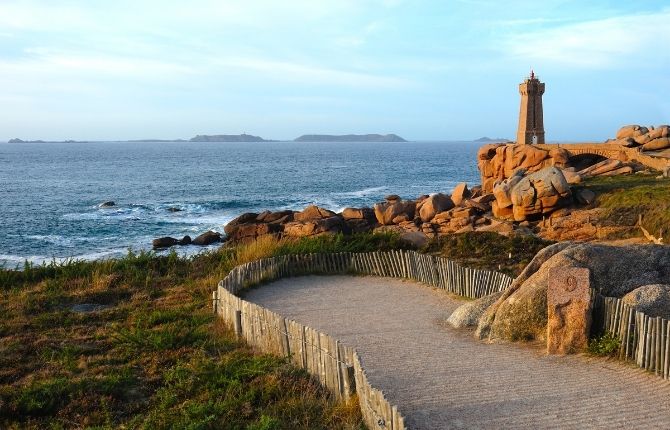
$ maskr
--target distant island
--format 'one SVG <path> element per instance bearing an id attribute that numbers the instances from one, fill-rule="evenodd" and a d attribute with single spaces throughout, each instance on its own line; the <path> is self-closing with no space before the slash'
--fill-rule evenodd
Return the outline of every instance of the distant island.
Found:
<path id="1" fill-rule="evenodd" d="M 505 142 L 509 141 L 509 139 L 501 138 L 496 138 L 482 137 L 473 141 L 474 142 L 484 143 L 491 142 Z"/>
<path id="2" fill-rule="evenodd" d="M 310 134 L 306 135 L 303 135 L 293 140 L 296 142 L 406 142 L 406 140 L 399 136 L 394 134 L 388 134 L 384 135 L 378 134 L 357 135 L 353 134 L 343 135 L 321 135 Z"/>
<path id="3" fill-rule="evenodd" d="M 358 134 L 335 135 L 307 134 L 294 139 L 295 142 L 408 142 L 396 134 L 373 134 L 357 135 Z M 278 140 L 270 140 L 257 136 L 244 133 L 235 135 L 224 134 L 214 135 L 197 135 L 189 140 L 179 139 L 149 139 L 119 140 L 118 142 L 140 143 L 165 142 L 268 142 L 278 142 Z M 83 141 L 71 140 L 54 141 L 48 140 L 24 140 L 17 138 L 12 138 L 7 143 L 90 143 L 97 142 L 87 140 Z M 499 139 L 503 141 L 506 139 Z"/>
<path id="4" fill-rule="evenodd" d="M 250 135 L 245 133 L 238 135 L 198 135 L 190 139 L 190 142 L 272 142 L 272 140 L 267 140 L 262 138 L 258 136 Z"/>
<path id="5" fill-rule="evenodd" d="M 13 138 L 8 141 L 8 143 L 87 143 L 87 141 L 63 140 L 65 141 L 55 141 L 33 140 L 29 140 L 25 141 L 21 139 L 17 138 Z"/>

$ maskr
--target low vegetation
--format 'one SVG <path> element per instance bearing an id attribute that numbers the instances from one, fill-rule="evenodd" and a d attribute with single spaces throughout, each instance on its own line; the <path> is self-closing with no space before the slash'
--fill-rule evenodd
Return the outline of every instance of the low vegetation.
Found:
<path id="1" fill-rule="evenodd" d="M 589 341 L 588 352 L 593 355 L 602 356 L 615 356 L 617 353 L 621 344 L 620 340 L 614 333 L 606 332 L 600 336 L 592 339 Z"/>
<path id="2" fill-rule="evenodd" d="M 641 230 L 635 226 L 642 215 L 642 226 L 655 236 L 662 236 L 664 231 L 667 232 L 670 226 L 670 182 L 666 179 L 657 179 L 655 175 L 629 175 L 628 176 L 596 177 L 587 181 L 583 184 L 596 193 L 597 197 L 597 205 L 605 209 L 603 223 L 607 225 L 620 226 L 630 226 L 626 237 L 642 236 Z"/>
<path id="3" fill-rule="evenodd" d="M 461 263 L 470 267 L 500 271 L 512 276 L 518 275 L 539 250 L 553 243 L 533 236 L 525 236 L 515 235 L 507 237 L 491 232 L 471 232 L 462 234 L 439 237 L 430 242 L 427 247 L 426 251 L 432 254 L 441 256 Z"/>
<path id="4" fill-rule="evenodd" d="M 191 258 L 182 258 L 173 252 L 164 257 L 149 253 L 130 253 L 123 259 L 92 262 L 74 261 L 35 267 L 27 263 L 22 270 L 0 270 L 0 307 L 3 317 L 0 323 L 0 428 L 229 428 L 234 429 L 315 428 L 362 428 L 357 402 L 337 403 L 309 376 L 280 358 L 256 354 L 238 340 L 211 314 L 210 295 L 216 283 L 238 264 L 275 255 L 303 252 L 366 251 L 402 246 L 395 235 L 362 235 L 346 237 L 339 236 L 287 242 L 268 239 L 233 248 L 229 247 Z"/>

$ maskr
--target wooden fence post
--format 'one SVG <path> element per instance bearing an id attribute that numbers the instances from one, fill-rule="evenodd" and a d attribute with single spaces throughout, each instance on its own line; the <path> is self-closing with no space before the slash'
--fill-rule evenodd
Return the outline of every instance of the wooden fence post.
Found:
<path id="1" fill-rule="evenodd" d="M 234 330 L 235 334 L 238 339 L 242 337 L 242 312 L 239 310 L 235 310 L 234 315 Z"/>

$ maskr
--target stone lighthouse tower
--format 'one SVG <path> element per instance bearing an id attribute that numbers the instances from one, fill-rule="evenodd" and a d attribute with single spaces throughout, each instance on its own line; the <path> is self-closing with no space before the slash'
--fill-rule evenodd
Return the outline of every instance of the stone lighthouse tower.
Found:
<path id="1" fill-rule="evenodd" d="M 517 144 L 545 144 L 545 134 L 543 122 L 543 117 L 542 96 L 545 90 L 545 84 L 539 81 L 531 69 L 531 75 L 522 82 L 519 86 L 519 91 L 521 95 L 521 100 L 517 138 Z"/>

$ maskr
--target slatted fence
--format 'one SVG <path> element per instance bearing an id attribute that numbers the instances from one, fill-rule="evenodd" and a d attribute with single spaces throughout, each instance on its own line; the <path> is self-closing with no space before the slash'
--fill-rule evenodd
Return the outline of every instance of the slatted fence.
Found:
<path id="1" fill-rule="evenodd" d="M 249 286 L 282 278 L 310 274 L 358 274 L 411 279 L 463 296 L 477 298 L 506 289 L 513 279 L 501 273 L 467 268 L 445 259 L 411 251 L 400 250 L 387 252 L 310 254 L 280 256 L 251 262 L 234 268 L 219 284 L 217 290 L 213 292 L 213 308 L 247 343 L 265 352 L 288 357 L 296 365 L 306 370 L 340 398 L 347 398 L 355 392 L 358 396 L 363 417 L 368 428 L 399 430 L 405 429 L 404 419 L 395 405 L 391 405 L 382 391 L 371 386 L 356 350 L 340 343 L 337 339 L 282 316 L 263 307 L 244 300 L 237 295 Z"/>
<path id="2" fill-rule="evenodd" d="M 666 379 L 670 379 L 670 321 L 659 317 L 651 317 L 624 303 L 621 298 L 596 296 L 594 308 L 597 319 L 596 323 L 600 323 L 603 331 L 612 333 L 621 340 L 618 352 L 619 359 L 634 361 L 639 367 L 654 373 Z"/>

